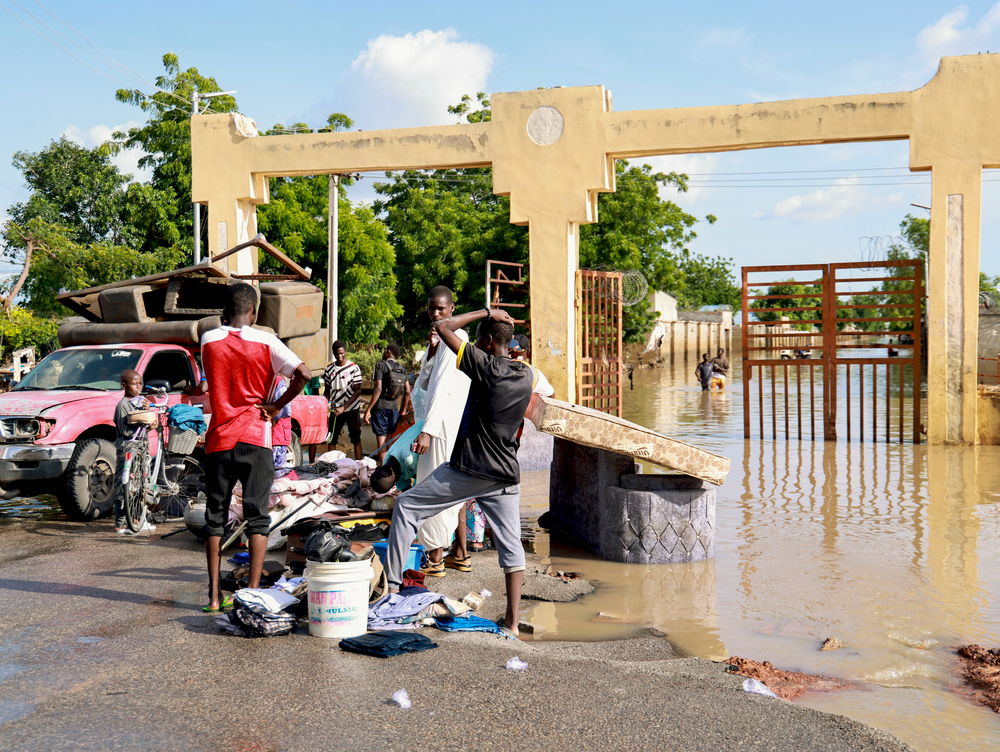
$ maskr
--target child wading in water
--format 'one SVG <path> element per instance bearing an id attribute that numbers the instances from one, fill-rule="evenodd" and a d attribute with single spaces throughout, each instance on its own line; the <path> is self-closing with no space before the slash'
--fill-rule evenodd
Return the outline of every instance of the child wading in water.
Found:
<path id="1" fill-rule="evenodd" d="M 148 407 L 148 402 L 141 394 L 143 387 L 143 379 L 137 371 L 129 369 L 121 372 L 120 378 L 124 393 L 115 410 L 114 421 L 116 432 L 116 448 L 117 460 L 114 478 L 113 501 L 116 532 L 121 536 L 135 535 L 126 525 L 123 506 L 124 498 L 124 489 L 127 479 L 123 477 L 125 454 L 125 444 L 132 436 L 139 426 L 127 424 L 127 419 L 130 414 L 144 410 Z M 146 521 L 142 527 L 142 532 L 152 532 L 156 528 Z"/>
<path id="2" fill-rule="evenodd" d="M 457 368 L 470 378 L 471 384 L 463 418 L 449 463 L 440 466 L 413 488 L 398 497 L 393 513 L 386 566 L 389 593 L 398 592 L 401 585 L 403 564 L 418 528 L 425 519 L 468 499 L 476 498 L 492 528 L 501 566 L 505 574 L 507 597 L 506 615 L 498 624 L 507 636 L 516 638 L 525 558 L 521 538 L 519 507 L 519 469 L 517 454 L 524 415 L 531 396 L 532 378 L 530 367 L 508 358 L 508 346 L 513 334 L 512 320 L 504 310 L 485 309 L 434 322 L 434 329 L 448 348 L 457 354 Z M 474 348 L 455 334 L 459 329 L 481 319 Z"/>

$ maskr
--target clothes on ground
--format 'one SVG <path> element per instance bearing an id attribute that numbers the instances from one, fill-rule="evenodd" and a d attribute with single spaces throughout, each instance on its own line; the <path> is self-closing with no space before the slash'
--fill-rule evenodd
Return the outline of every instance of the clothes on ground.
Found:
<path id="1" fill-rule="evenodd" d="M 284 610 L 299 603 L 299 599 L 279 588 L 244 588 L 237 591 L 234 595 L 234 599 L 248 606 L 254 606 L 262 610 L 274 612 Z"/>
<path id="2" fill-rule="evenodd" d="M 201 339 L 202 362 L 208 383 L 212 417 L 206 436 L 206 453 L 230 450 L 239 443 L 271 449 L 271 423 L 257 406 L 266 402 L 276 375 L 290 377 L 302 360 L 273 334 L 248 327 L 237 328 L 223 326 L 206 332 Z"/>
<path id="3" fill-rule="evenodd" d="M 406 592 L 392 593 L 388 594 L 369 606 L 368 615 L 368 628 L 372 631 L 388 629 L 397 629 L 402 625 L 412 625 L 421 618 L 421 614 L 428 606 L 445 600 L 444 595 L 422 588 L 410 588 Z"/>
<path id="4" fill-rule="evenodd" d="M 404 653 L 425 651 L 438 646 L 426 636 L 410 632 L 390 631 L 384 631 L 376 634 L 366 634 L 341 640 L 338 646 L 343 650 L 378 657 L 387 658 Z"/>
<path id="5" fill-rule="evenodd" d="M 478 632 L 483 632 L 493 634 L 500 634 L 500 628 L 497 623 L 488 619 L 473 614 L 465 616 L 439 617 L 435 619 L 435 625 L 438 629 L 449 632 L 467 631 Z"/>
<path id="6" fill-rule="evenodd" d="M 394 358 L 390 358 L 379 361 L 374 368 L 373 381 L 380 383 L 381 391 L 379 399 L 373 408 L 383 410 L 394 409 L 398 410 L 401 406 L 400 399 L 405 393 L 407 378 L 407 373 L 404 367 Z"/>
<path id="7" fill-rule="evenodd" d="M 417 472 L 418 462 L 421 456 L 412 451 L 412 446 L 422 430 L 423 421 L 418 421 L 397 437 L 395 441 L 386 451 L 386 461 L 391 457 L 396 459 L 400 467 L 400 473 L 395 487 L 401 491 L 409 489 L 413 484 Z"/>
<path id="8" fill-rule="evenodd" d="M 393 514 L 385 566 L 389 586 L 400 586 L 403 566 L 409 554 L 409 548 L 421 523 L 431 516 L 467 500 L 475 498 L 490 524 L 499 556 L 500 565 L 506 573 L 524 570 L 525 559 L 521 536 L 519 485 L 488 480 L 458 470 L 447 464 L 437 468 L 431 476 L 397 498 Z"/>
<path id="9" fill-rule="evenodd" d="M 531 367 L 505 357 L 496 357 L 464 342 L 457 353 L 457 368 L 470 377 L 471 385 L 457 440 L 449 464 L 455 470 L 509 486 L 519 483 L 517 452 L 525 412 L 531 397 L 533 378 Z"/>
<path id="10" fill-rule="evenodd" d="M 169 408 L 168 413 L 169 426 L 174 429 L 193 431 L 199 434 L 204 434 L 207 429 L 207 423 L 201 406 L 178 403 Z"/>
<path id="11" fill-rule="evenodd" d="M 376 408 L 371 411 L 370 418 L 373 433 L 377 436 L 390 436 L 395 430 L 399 422 L 400 414 L 398 410 L 394 408 Z"/>
<path id="12" fill-rule="evenodd" d="M 241 634 L 248 637 L 268 637 L 286 634 L 294 630 L 295 618 L 286 609 L 299 603 L 299 599 L 279 589 L 245 588 L 235 592 L 233 598 L 235 607 L 227 616 L 232 629 L 224 630 L 232 634 Z"/>
<path id="13" fill-rule="evenodd" d="M 268 525 L 275 528 L 269 537 L 268 549 L 278 548 L 284 543 L 287 530 L 300 519 L 337 511 L 373 507 L 379 502 L 383 508 L 391 509 L 398 491 L 394 489 L 386 494 L 377 494 L 370 487 L 368 478 L 376 463 L 371 458 L 357 461 L 342 457 L 332 462 L 317 462 L 313 465 L 301 466 L 274 480 L 269 489 L 268 506 L 271 510 Z M 243 520 L 242 487 L 236 486 L 228 518 L 229 525 L 237 525 Z"/>
<path id="14" fill-rule="evenodd" d="M 360 367 L 351 361 L 346 361 L 344 365 L 339 366 L 334 362 L 329 363 L 324 372 L 325 389 L 331 410 L 343 407 L 345 411 L 359 410 L 361 404 L 360 387 L 362 383 L 362 375 Z"/>
<path id="15" fill-rule="evenodd" d="M 418 570 L 408 569 L 404 571 L 401 585 L 402 585 L 401 589 L 404 588 L 416 587 L 418 588 L 425 587 L 425 574 Z"/>

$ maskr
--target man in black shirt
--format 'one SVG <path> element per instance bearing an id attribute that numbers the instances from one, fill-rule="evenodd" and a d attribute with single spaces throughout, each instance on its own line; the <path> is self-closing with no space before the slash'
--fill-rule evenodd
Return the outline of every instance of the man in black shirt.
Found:
<path id="1" fill-rule="evenodd" d="M 434 328 L 442 340 L 457 356 L 457 368 L 471 378 L 470 391 L 450 462 L 439 467 L 419 484 L 398 497 L 393 513 L 386 565 L 389 592 L 397 592 L 401 584 L 403 563 L 420 524 L 429 517 L 462 501 L 475 498 L 490 523 L 506 582 L 508 608 L 500 626 L 511 637 L 517 636 L 519 606 L 525 560 L 520 531 L 518 450 L 524 414 L 531 396 L 533 378 L 530 367 L 508 358 L 508 346 L 513 334 L 512 320 L 504 310 L 485 309 L 434 322 Z M 475 348 L 458 337 L 454 332 L 480 319 Z"/>

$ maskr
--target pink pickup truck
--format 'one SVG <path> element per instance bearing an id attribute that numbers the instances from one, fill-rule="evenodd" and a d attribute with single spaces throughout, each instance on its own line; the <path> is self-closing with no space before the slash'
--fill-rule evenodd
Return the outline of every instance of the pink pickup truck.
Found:
<path id="1" fill-rule="evenodd" d="M 166 388 L 169 403 L 202 404 L 207 414 L 210 409 L 207 396 L 193 393 L 201 378 L 195 349 L 172 344 L 129 344 L 64 347 L 46 357 L 9 392 L 0 394 L 0 486 L 7 489 L 37 482 L 38 491 L 56 494 L 64 511 L 75 520 L 93 519 L 110 512 L 115 456 L 113 414 L 123 392 L 119 384 L 119 373 L 130 368 L 142 374 L 146 385 Z M 324 397 L 303 395 L 292 401 L 293 450 L 296 464 L 301 462 L 302 446 L 321 442 L 327 433 L 327 402 Z"/>

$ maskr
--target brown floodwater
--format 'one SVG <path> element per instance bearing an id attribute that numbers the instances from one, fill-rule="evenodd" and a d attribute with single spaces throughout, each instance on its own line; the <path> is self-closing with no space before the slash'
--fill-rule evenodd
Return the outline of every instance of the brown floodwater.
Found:
<path id="1" fill-rule="evenodd" d="M 743 439 L 739 367 L 726 393 L 703 393 L 693 379 L 693 362 L 669 368 L 635 370 L 633 391 L 626 393 L 624 417 L 731 458 L 733 471 L 717 493 L 716 555 L 713 560 L 689 564 L 639 566 L 600 561 L 585 551 L 536 531 L 533 546 L 558 569 L 580 571 L 598 587 L 595 593 L 571 604 L 538 604 L 525 615 L 535 628 L 534 639 L 615 639 L 650 626 L 661 630 L 685 654 L 720 660 L 732 655 L 770 661 L 780 668 L 828 675 L 861 682 L 865 689 L 803 695 L 796 703 L 847 716 L 887 730 L 921 750 L 1000 748 L 1000 715 L 973 703 L 962 693 L 955 647 L 974 642 L 992 648 L 1000 643 L 1000 447 L 936 447 L 907 444 Z M 530 473 L 524 484 L 525 515 L 531 519 L 547 507 L 547 473 Z M 837 637 L 845 647 L 825 653 L 818 649 L 825 638 Z"/>

